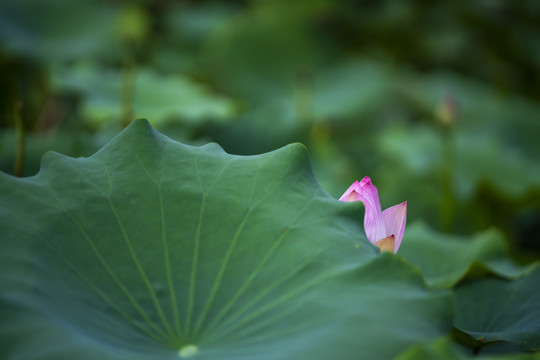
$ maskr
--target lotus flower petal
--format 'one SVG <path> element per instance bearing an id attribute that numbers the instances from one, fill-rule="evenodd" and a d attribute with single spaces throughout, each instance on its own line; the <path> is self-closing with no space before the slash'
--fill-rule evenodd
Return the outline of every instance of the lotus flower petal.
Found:
<path id="1" fill-rule="evenodd" d="M 387 209 L 382 212 L 382 217 L 386 233 L 385 236 L 395 235 L 395 242 L 394 253 L 396 253 L 398 248 L 399 248 L 404 234 L 406 222 L 407 202 L 403 202 L 403 203 L 393 206 Z"/>
<path id="2" fill-rule="evenodd" d="M 349 202 L 360 201 L 365 205 L 364 227 L 367 237 L 372 243 L 387 236 L 385 236 L 384 224 L 380 215 L 381 209 L 377 189 L 371 182 L 370 177 L 364 177 L 361 182 L 355 181 L 343 195 L 339 200 Z"/>
<path id="3" fill-rule="evenodd" d="M 339 201 L 348 202 L 360 201 L 359 191 L 358 193 L 359 182 L 355 181 L 340 198 Z"/>

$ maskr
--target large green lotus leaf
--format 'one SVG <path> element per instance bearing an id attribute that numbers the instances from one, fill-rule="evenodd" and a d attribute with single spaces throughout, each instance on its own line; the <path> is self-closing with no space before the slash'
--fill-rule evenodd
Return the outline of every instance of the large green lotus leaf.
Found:
<path id="1" fill-rule="evenodd" d="M 483 355 L 473 354 L 472 348 L 470 351 L 465 351 L 461 349 L 447 337 L 446 337 L 425 343 L 415 345 L 405 351 L 394 359 L 399 360 L 435 359 L 441 359 L 464 360 L 470 359 L 487 360 L 532 360 L 540 358 L 540 354 L 524 353 L 517 353 L 493 354 Z"/>
<path id="2" fill-rule="evenodd" d="M 191 147 L 177 143 L 154 131 L 145 120 L 137 121 L 92 157 L 75 159 L 52 153 L 45 155 L 40 172 L 35 177 L 18 179 L 0 173 L 0 221 L 1 231 L 0 274 L 0 357 L 14 359 L 174 359 L 191 357 L 198 359 L 325 359 L 390 358 L 417 342 L 433 339 L 451 331 L 451 304 L 449 292 L 428 290 L 416 269 L 393 254 L 381 254 L 361 234 L 362 205 L 340 202 L 325 193 L 313 177 L 304 146 L 294 144 L 268 154 L 246 157 L 228 155 L 217 146 Z"/>
<path id="3" fill-rule="evenodd" d="M 399 250 L 399 254 L 420 269 L 426 281 L 431 287 L 450 288 L 463 279 L 469 277 L 476 277 L 491 274 L 507 278 L 516 278 L 525 274 L 537 266 L 539 262 L 524 266 L 519 266 L 509 258 L 507 244 L 502 233 L 494 229 L 487 230 L 473 236 L 467 237 L 438 233 L 422 223 L 415 223 L 407 228 L 406 238 Z"/>
<path id="4" fill-rule="evenodd" d="M 455 291 L 456 305 L 456 312 L 455 325 L 456 329 L 470 336 L 475 341 L 477 346 L 496 341 L 505 341 L 523 350 L 540 351 L 540 269 L 539 267 L 523 278 L 515 281 L 510 281 L 494 278 L 473 280 L 456 287 Z"/>

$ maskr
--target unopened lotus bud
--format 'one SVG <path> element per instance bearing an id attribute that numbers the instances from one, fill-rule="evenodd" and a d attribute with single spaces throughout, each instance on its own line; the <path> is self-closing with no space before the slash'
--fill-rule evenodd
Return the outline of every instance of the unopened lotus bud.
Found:
<path id="1" fill-rule="evenodd" d="M 452 96 L 447 96 L 442 99 L 438 105 L 435 110 L 435 116 L 439 122 L 446 126 L 452 126 L 455 122 L 457 118 L 458 112 L 458 104 L 456 99 Z"/>
<path id="2" fill-rule="evenodd" d="M 343 195 L 339 200 L 347 202 L 361 201 L 364 205 L 365 209 L 364 222 L 364 229 L 367 236 L 371 243 L 376 245 L 383 251 L 391 251 L 395 253 L 398 251 L 405 231 L 407 207 L 407 201 L 382 211 L 380 203 L 377 189 L 371 182 L 370 178 L 366 176 L 360 182 L 355 181 Z"/>

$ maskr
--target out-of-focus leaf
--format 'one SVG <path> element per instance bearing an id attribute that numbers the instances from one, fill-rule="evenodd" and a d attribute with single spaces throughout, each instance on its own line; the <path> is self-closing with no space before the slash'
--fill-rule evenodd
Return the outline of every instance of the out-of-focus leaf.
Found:
<path id="1" fill-rule="evenodd" d="M 538 117 L 540 110 L 540 105 L 536 102 L 514 93 L 507 93 L 493 89 L 490 85 L 461 76 L 454 73 L 435 72 L 428 75 L 404 75 L 400 83 L 400 92 L 424 110 L 427 114 L 431 114 L 444 98 L 451 98 L 456 103 L 457 111 L 455 121 L 455 126 L 467 133 L 476 136 L 481 139 L 485 137 L 496 138 L 501 145 L 527 155 L 540 150 L 538 142 L 534 136 L 537 123 L 530 120 Z"/>
<path id="2" fill-rule="evenodd" d="M 0 356 L 4 358 L 35 359 L 168 359 L 193 357 L 203 359 L 357 359 L 359 352 L 372 359 L 390 358 L 414 344 L 439 337 L 451 330 L 451 300 L 449 292 L 427 289 L 417 269 L 392 254 L 381 254 L 361 234 L 361 205 L 342 203 L 324 193 L 312 175 L 305 148 L 297 144 L 266 154 L 246 157 L 228 155 L 214 144 L 198 148 L 177 143 L 154 131 L 143 119 L 135 123 L 91 157 L 75 159 L 52 153 L 45 155 L 41 170 L 35 177 L 19 179 L 0 173 L 0 227 L 0 303 Z"/>
<path id="3" fill-rule="evenodd" d="M 540 354 L 523 353 L 503 354 L 479 355 L 477 354 L 473 355 L 472 350 L 466 352 L 453 343 L 447 338 L 442 338 L 430 342 L 416 345 L 405 351 L 394 359 L 397 360 L 408 360 L 431 359 L 465 360 L 467 359 L 490 360 L 531 360 L 538 359 Z"/>
<path id="4" fill-rule="evenodd" d="M 526 266 L 519 266 L 509 258 L 507 245 L 502 234 L 495 229 L 487 230 L 470 237 L 466 237 L 440 233 L 432 230 L 422 223 L 416 223 L 408 227 L 399 254 L 420 269 L 427 283 L 431 286 L 443 288 L 449 288 L 465 278 L 491 274 L 506 278 L 517 278 L 533 270 L 539 264 L 533 264 Z"/>
<path id="5" fill-rule="evenodd" d="M 171 2 L 164 7 L 160 24 L 163 30 L 160 37 L 153 39 L 152 46 L 154 50 L 152 63 L 159 69 L 189 73 L 200 72 L 203 77 L 208 77 L 208 69 L 200 69 L 200 56 L 201 48 L 209 36 L 219 27 L 223 24 L 229 22 L 239 9 L 234 3 L 228 2 L 211 3 L 199 2 L 195 3 Z M 221 84 L 221 88 L 226 88 L 228 84 Z"/>
<path id="6" fill-rule="evenodd" d="M 203 3 L 190 6 L 189 4 L 175 3 L 168 9 L 165 15 L 165 25 L 168 36 L 178 41 L 182 41 L 189 44 L 198 46 L 218 27 L 231 19 L 238 10 L 233 4 L 221 3 Z"/>
<path id="7" fill-rule="evenodd" d="M 134 91 L 133 104 L 123 104 L 124 79 L 122 71 L 100 69 L 94 66 L 81 65 L 77 67 L 59 70 L 54 78 L 56 90 L 69 90 L 82 92 L 83 98 L 83 116 L 95 124 L 102 124 L 108 121 L 118 121 L 122 115 L 123 107 L 133 105 L 133 114 L 134 118 L 152 117 L 152 123 L 157 126 L 176 121 L 182 122 L 186 125 L 194 125 L 210 121 L 222 122 L 231 117 L 236 111 L 236 106 L 233 101 L 220 95 L 213 93 L 208 87 L 198 83 L 185 76 L 177 75 L 162 75 L 153 70 L 143 68 L 135 70 L 135 80 L 133 88 L 127 91 Z"/>
<path id="8" fill-rule="evenodd" d="M 379 106 L 386 102 L 386 98 L 394 84 L 395 78 L 390 68 L 373 62 L 356 60 L 347 62 L 315 76 L 312 86 L 313 96 L 313 111 L 316 118 L 332 118 L 341 119 L 360 114 Z"/>
<path id="9" fill-rule="evenodd" d="M 291 95 L 295 81 L 302 77 L 321 61 L 324 49 L 310 30 L 316 30 L 314 24 L 317 18 L 321 18 L 336 5 L 327 0 L 302 0 L 293 2 L 278 0 L 276 1 L 251 2 L 250 7 L 240 10 L 214 30 L 205 43 L 202 52 L 202 61 L 214 79 L 230 92 L 257 102 L 287 93 Z"/>
<path id="10" fill-rule="evenodd" d="M 517 152 L 505 149 L 501 143 L 492 138 L 472 133 L 462 132 L 458 129 L 456 141 L 450 144 L 454 147 L 455 157 L 455 167 L 453 175 L 457 185 L 456 189 L 460 197 L 464 198 L 469 196 L 481 182 L 488 182 L 501 191 L 514 196 L 518 196 L 533 188 L 540 188 L 540 166 Z M 405 170 L 413 174 L 424 175 L 428 172 L 438 173 L 443 165 L 443 136 L 433 128 L 421 126 L 411 128 L 397 127 L 389 129 L 380 135 L 380 147 L 382 151 L 392 164 L 398 164 Z"/>
<path id="11" fill-rule="evenodd" d="M 532 189 L 540 189 L 540 165 L 529 157 L 505 147 L 493 138 L 478 136 L 474 134 L 464 134 L 457 137 L 457 162 L 456 171 L 458 188 L 465 196 L 471 193 L 475 184 L 482 182 L 492 183 L 496 188 L 512 196 L 519 196 Z"/>
<path id="12" fill-rule="evenodd" d="M 44 1 L 36 0 L 3 0 L 0 4 L 0 43 L 3 48 L 12 52 L 48 60 L 63 60 L 76 58 L 82 56 L 94 55 L 113 45 L 117 39 L 115 25 L 118 14 L 117 10 L 103 2 L 84 0 L 71 1 L 53 0 Z"/>
<path id="13" fill-rule="evenodd" d="M 493 278 L 472 280 L 455 288 L 456 308 L 455 328 L 471 336 L 476 342 L 477 347 L 486 343 L 498 341 L 505 341 L 523 350 L 540 351 L 540 291 L 538 291 L 540 282 L 540 268 L 537 268 L 521 279 L 514 281 Z"/>

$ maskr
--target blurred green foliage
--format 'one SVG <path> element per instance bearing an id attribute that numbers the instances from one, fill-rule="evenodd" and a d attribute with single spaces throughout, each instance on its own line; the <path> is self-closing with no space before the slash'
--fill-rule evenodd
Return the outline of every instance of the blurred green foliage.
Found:
<path id="1" fill-rule="evenodd" d="M 540 144 L 537 140 L 540 116 L 540 2 L 532 0 L 516 2 L 492 1 L 467 2 L 387 1 L 274 0 L 269 1 L 119 1 L 5 0 L 0 3 L 0 67 L 3 89 L 0 99 L 0 170 L 13 174 L 18 150 L 14 108 L 20 103 L 25 142 L 23 176 L 36 174 L 42 154 L 51 149 L 73 156 L 89 156 L 135 118 L 147 117 L 154 127 L 173 138 L 194 145 L 216 140 L 230 153 L 251 154 L 266 152 L 298 140 L 308 146 L 317 178 L 325 190 L 337 198 L 354 180 L 368 174 L 379 187 L 383 206 L 409 200 L 409 220 L 420 219 L 438 230 L 468 235 L 494 226 L 500 229 L 516 248 L 539 252 L 540 219 Z"/>

